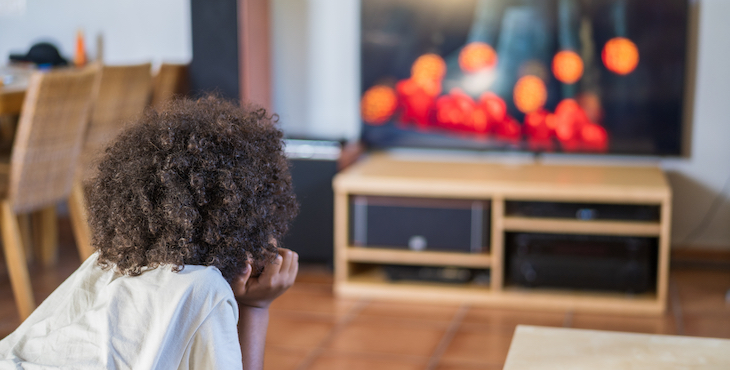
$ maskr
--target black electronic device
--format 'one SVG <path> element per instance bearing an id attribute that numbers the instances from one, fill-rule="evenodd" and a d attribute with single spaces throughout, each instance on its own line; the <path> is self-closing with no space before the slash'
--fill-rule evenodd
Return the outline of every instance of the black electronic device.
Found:
<path id="1" fill-rule="evenodd" d="M 531 217 L 540 218 L 558 218 L 588 220 L 611 220 L 634 221 L 660 221 L 659 205 L 653 205 L 616 204 L 600 203 L 549 202 L 539 201 L 505 201 L 505 212 L 507 216 Z"/>
<path id="2" fill-rule="evenodd" d="M 461 267 L 423 266 L 399 265 L 384 265 L 383 269 L 389 281 L 417 281 L 443 283 L 455 283 L 459 284 L 472 283 L 482 285 L 488 285 L 490 280 L 489 270 L 483 269 L 472 269 Z"/>
<path id="3" fill-rule="evenodd" d="M 320 140 L 306 140 L 286 139 L 285 144 L 286 154 L 291 164 L 290 168 L 294 190 L 300 205 L 299 214 L 292 223 L 289 230 L 283 241 L 284 246 L 297 252 L 301 261 L 306 262 L 317 262 L 332 263 L 334 246 L 333 241 L 333 202 L 332 179 L 338 170 L 337 165 L 341 150 L 340 142 Z"/>
<path id="4" fill-rule="evenodd" d="M 580 235 L 529 233 L 506 233 L 506 279 L 509 284 L 525 287 L 541 287 L 615 291 L 619 292 L 638 293 L 650 292 L 655 289 L 656 277 L 657 238 L 592 235 Z"/>
<path id="5" fill-rule="evenodd" d="M 241 55 L 239 51 L 239 2 L 235 0 L 190 0 L 190 7 L 192 46 L 192 58 L 189 68 L 190 88 L 194 95 L 204 94 L 212 91 L 224 98 L 239 101 L 241 94 L 239 87 L 239 69 L 243 61 L 239 59 Z"/>
<path id="6" fill-rule="evenodd" d="M 356 196 L 351 199 L 351 243 L 356 246 L 400 249 L 478 253 L 486 250 L 489 243 L 490 205 L 489 201 L 473 200 Z"/>

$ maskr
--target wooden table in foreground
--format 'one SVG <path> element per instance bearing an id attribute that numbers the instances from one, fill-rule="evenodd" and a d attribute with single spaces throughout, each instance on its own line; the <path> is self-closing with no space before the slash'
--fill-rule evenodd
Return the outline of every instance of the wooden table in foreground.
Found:
<path id="1" fill-rule="evenodd" d="M 722 339 L 679 336 L 642 334 L 578 329 L 541 327 L 519 325 L 515 331 L 504 368 L 504 370 L 590 369 L 594 370 L 611 369 L 650 369 L 654 370 L 675 369 L 730 369 L 730 340 Z"/>

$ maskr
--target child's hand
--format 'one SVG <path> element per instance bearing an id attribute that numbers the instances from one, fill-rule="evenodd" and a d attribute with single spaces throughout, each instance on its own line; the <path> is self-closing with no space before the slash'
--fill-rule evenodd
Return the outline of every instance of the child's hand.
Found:
<path id="1" fill-rule="evenodd" d="M 273 264 L 267 265 L 258 277 L 250 277 L 253 269 L 250 263 L 247 263 L 245 271 L 232 285 L 233 291 L 240 308 L 244 308 L 243 306 L 255 308 L 268 308 L 272 301 L 286 291 L 294 283 L 298 270 L 298 254 L 288 249 L 283 248 L 279 248 L 279 254 Z"/>

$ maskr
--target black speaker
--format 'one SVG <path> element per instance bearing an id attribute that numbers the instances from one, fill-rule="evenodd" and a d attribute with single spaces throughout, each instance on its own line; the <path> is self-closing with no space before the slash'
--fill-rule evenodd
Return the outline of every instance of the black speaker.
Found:
<path id="1" fill-rule="evenodd" d="M 506 269 L 505 273 L 508 284 L 526 287 L 543 287 L 613 291 L 635 293 L 640 293 L 654 290 L 656 279 L 656 266 L 658 247 L 657 238 L 589 235 L 527 233 L 506 233 Z"/>
<path id="2" fill-rule="evenodd" d="M 478 253 L 488 249 L 489 237 L 490 202 L 480 200 L 470 200 L 356 196 L 351 199 L 351 223 L 350 227 L 351 243 L 356 246 L 400 249 L 467 252 Z"/>
<path id="3" fill-rule="evenodd" d="M 190 87 L 193 94 L 215 91 L 225 98 L 239 100 L 239 84 L 238 11 L 237 0 L 191 0 L 192 58 L 189 68 Z"/>
<path id="4" fill-rule="evenodd" d="M 282 245 L 297 252 L 301 261 L 306 262 L 314 262 L 333 263 L 333 215 L 334 209 L 333 200 L 332 179 L 338 170 L 337 163 L 341 150 L 340 142 L 313 140 L 285 140 L 286 153 L 291 165 L 290 169 L 294 190 L 300 205 L 299 214 L 290 227 L 289 233 L 284 238 Z"/>

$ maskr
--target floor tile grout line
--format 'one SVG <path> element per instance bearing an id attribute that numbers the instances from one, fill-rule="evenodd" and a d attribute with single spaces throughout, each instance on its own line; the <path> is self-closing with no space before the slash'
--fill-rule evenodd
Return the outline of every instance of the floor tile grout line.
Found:
<path id="1" fill-rule="evenodd" d="M 679 296 L 677 285 L 673 278 L 670 277 L 669 282 L 669 296 L 671 307 L 675 322 L 676 330 L 676 335 L 685 335 L 684 331 L 683 313 Z"/>
<path id="2" fill-rule="evenodd" d="M 306 370 L 323 351 L 324 353 L 324 347 L 330 343 L 336 335 L 340 333 L 344 328 L 348 324 L 360 313 L 369 302 L 367 299 L 359 299 L 353 306 L 341 319 L 337 321 L 334 327 L 330 331 L 328 335 L 323 338 L 317 346 L 312 351 L 308 353 L 296 369 L 299 370 Z"/>
<path id="3" fill-rule="evenodd" d="M 346 349 L 335 349 L 321 348 L 318 352 L 320 356 L 324 353 L 331 353 L 348 357 L 354 357 L 370 359 L 377 357 L 378 360 L 389 360 L 407 362 L 412 362 L 410 363 L 418 362 L 423 363 L 430 358 L 427 356 L 423 356 L 399 353 L 393 353 L 377 351 L 361 351 Z M 285 348 L 282 346 L 274 346 L 278 348 Z"/>
<path id="4" fill-rule="evenodd" d="M 425 369 L 427 370 L 431 370 L 435 369 L 443 355 L 453 339 L 462 323 L 466 314 L 469 309 L 469 305 L 461 305 L 455 314 L 450 324 L 433 353 Z"/>

